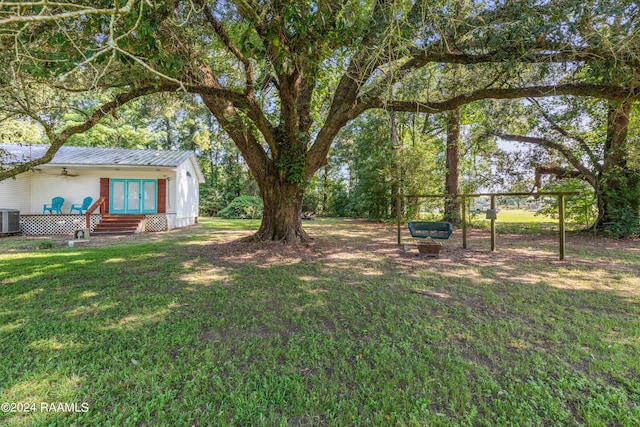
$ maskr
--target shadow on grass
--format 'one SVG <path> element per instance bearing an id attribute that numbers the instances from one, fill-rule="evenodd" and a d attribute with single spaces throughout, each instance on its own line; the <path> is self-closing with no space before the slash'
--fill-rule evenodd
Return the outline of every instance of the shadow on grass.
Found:
<path id="1" fill-rule="evenodd" d="M 560 264 L 539 242 L 528 250 L 519 242 L 499 253 L 463 251 L 449 245 L 440 259 L 419 258 L 390 244 L 394 236 L 392 227 L 346 221 L 344 231 L 334 226 L 312 244 L 294 248 L 277 243 L 251 244 L 203 239 L 202 234 L 159 242 L 73 251 L 61 250 L 21 257 L 1 257 L 0 314 L 0 394 L 6 402 L 88 402 L 87 413 L 0 413 L 0 422 L 19 425 L 275 425 L 371 424 L 438 425 L 469 424 L 561 424 L 594 423 L 630 425 L 638 418 L 640 346 L 636 333 L 640 329 L 639 288 L 632 270 L 637 258 L 626 257 L 627 271 L 601 263 L 599 258 Z M 307 228 L 319 234 L 325 231 L 320 224 Z M 230 224 L 218 232 L 228 236 Z"/>

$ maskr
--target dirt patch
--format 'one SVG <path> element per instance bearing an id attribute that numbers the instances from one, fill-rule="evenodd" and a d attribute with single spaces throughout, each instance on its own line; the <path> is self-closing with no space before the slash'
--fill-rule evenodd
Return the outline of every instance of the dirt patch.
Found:
<path id="1" fill-rule="evenodd" d="M 313 239 L 309 243 L 287 244 L 280 242 L 250 242 L 241 239 L 251 234 L 247 231 L 221 230 L 204 229 L 200 224 L 167 232 L 147 233 L 116 236 L 91 236 L 89 242 L 79 244 L 72 250 L 143 243 L 170 242 L 188 242 L 181 250 L 182 256 L 208 258 L 226 261 L 231 264 L 278 265 L 326 259 L 347 263 L 354 260 L 366 259 L 375 262 L 391 262 L 406 267 L 421 265 L 439 268 L 450 265 L 498 266 L 507 270 L 520 263 L 548 265 L 552 264 L 569 268 L 585 268 L 619 272 L 624 271 L 640 272 L 640 266 L 633 262 L 616 262 L 617 259 L 640 257 L 640 239 L 615 239 L 597 236 L 590 233 L 567 233 L 565 261 L 558 260 L 559 247 L 557 234 L 497 234 L 497 252 L 490 252 L 490 233 L 480 230 L 470 230 L 467 238 L 468 248 L 463 250 L 461 230 L 456 230 L 450 239 L 443 242 L 444 247 L 438 258 L 418 256 L 417 248 L 404 249 L 404 245 L 411 245 L 413 241 L 406 230 L 402 230 L 402 245 L 397 246 L 397 229 L 392 225 L 363 220 L 349 219 L 342 225 L 324 225 L 315 223 L 307 228 Z M 46 250 L 40 247 L 42 242 L 50 242 L 56 248 L 68 246 L 69 236 L 18 236 L 5 238 L 7 243 L 13 238 L 15 242 L 8 251 Z M 191 241 L 194 236 L 198 236 L 197 245 Z M 590 252 L 589 256 L 581 258 L 584 252 Z"/>

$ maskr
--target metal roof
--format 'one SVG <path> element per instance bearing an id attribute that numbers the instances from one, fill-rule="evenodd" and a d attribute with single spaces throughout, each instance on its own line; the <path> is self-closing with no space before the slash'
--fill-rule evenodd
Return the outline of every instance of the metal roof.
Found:
<path id="1" fill-rule="evenodd" d="M 135 166 L 176 167 L 186 161 L 191 156 L 196 154 L 192 151 L 170 151 L 139 149 L 109 148 L 70 146 L 62 146 L 57 152 L 49 165 L 112 165 Z M 45 145 L 34 145 L 0 144 L 0 163 L 7 164 L 21 163 L 43 157 L 49 146 Z M 2 154 L 1 150 L 8 152 L 8 156 Z"/>

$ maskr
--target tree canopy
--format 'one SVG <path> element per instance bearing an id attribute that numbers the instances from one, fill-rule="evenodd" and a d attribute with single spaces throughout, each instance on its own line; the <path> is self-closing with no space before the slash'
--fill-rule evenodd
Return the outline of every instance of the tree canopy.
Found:
<path id="1" fill-rule="evenodd" d="M 84 132 L 123 104 L 157 92 L 196 94 L 241 152 L 260 189 L 265 211 L 257 238 L 294 240 L 307 238 L 299 221 L 305 186 L 325 163 L 332 143 L 344 126 L 368 110 L 379 109 L 430 114 L 451 110 L 481 99 L 543 98 L 564 95 L 607 99 L 615 111 L 623 111 L 640 96 L 640 53 L 639 6 L 634 0 L 485 1 L 469 0 L 415 1 L 403 0 L 339 1 L 181 0 L 116 2 L 16 2 L 0 4 L 0 47 L 7 57 L 0 67 L 1 102 L 3 117 L 29 117 L 41 125 L 52 146 L 44 162 L 72 135 Z M 52 112 L 65 110 L 82 110 L 86 120 L 72 125 L 57 122 Z M 442 80 L 453 65 L 467 70 L 443 91 Z M 77 102 L 68 94 L 89 93 L 95 102 Z M 420 90 L 398 90 L 419 81 Z M 1 179 L 26 169 L 0 172 Z M 44 87 L 54 95 L 40 97 Z"/>

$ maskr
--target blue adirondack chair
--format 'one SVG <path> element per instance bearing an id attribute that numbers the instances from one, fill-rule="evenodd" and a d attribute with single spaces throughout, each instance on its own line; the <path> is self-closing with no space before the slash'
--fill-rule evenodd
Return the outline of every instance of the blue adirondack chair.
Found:
<path id="1" fill-rule="evenodd" d="M 92 197 L 85 197 L 82 204 L 72 204 L 72 205 L 70 209 L 70 214 L 72 214 L 74 210 L 76 210 L 81 214 L 89 208 L 93 200 Z"/>
<path id="2" fill-rule="evenodd" d="M 54 210 L 57 214 L 62 214 L 61 210 L 62 206 L 64 203 L 64 198 L 58 196 L 53 198 L 52 201 L 51 205 L 44 204 L 43 207 L 43 213 L 44 215 L 47 210 L 52 214 Z"/>

